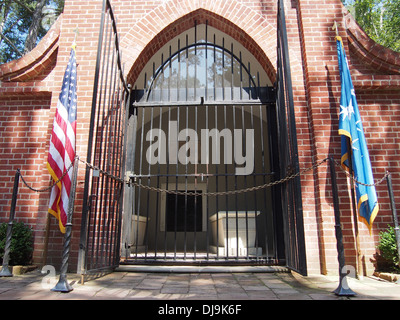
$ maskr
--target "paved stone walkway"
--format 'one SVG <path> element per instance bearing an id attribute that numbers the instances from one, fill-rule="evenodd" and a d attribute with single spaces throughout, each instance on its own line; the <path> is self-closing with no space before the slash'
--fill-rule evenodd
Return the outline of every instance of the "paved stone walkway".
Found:
<path id="1" fill-rule="evenodd" d="M 68 274 L 68 280 L 74 290 L 64 294 L 50 291 L 59 278 L 45 276 L 38 270 L 23 275 L 6 278 L 0 278 L 0 300 L 16 300 L 20 299 L 37 300 L 61 300 L 114 299 L 123 300 L 127 299 L 196 300 L 366 300 L 400 300 L 400 284 L 392 283 L 371 277 L 365 277 L 361 280 L 352 279 L 348 280 L 350 288 L 358 294 L 354 297 L 340 297 L 331 292 L 338 287 L 338 277 L 329 276 L 315 276 L 303 277 L 295 273 L 159 273 L 115 272 L 94 280 L 89 280 L 83 285 L 79 283 L 80 277 L 75 274 Z"/>

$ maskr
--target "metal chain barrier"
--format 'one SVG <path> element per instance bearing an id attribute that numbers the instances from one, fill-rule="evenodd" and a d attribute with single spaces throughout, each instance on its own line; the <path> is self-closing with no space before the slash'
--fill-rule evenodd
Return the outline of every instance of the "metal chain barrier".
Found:
<path id="1" fill-rule="evenodd" d="M 63 174 L 62 174 L 60 178 L 49 186 L 41 189 L 36 189 L 32 187 L 29 185 L 28 184 L 21 173 L 20 174 L 21 179 L 26 187 L 32 191 L 37 192 L 46 192 L 50 190 L 62 180 L 73 166 L 77 158 L 79 161 L 79 157 L 77 155 Z M 18 170 L 19 172 L 19 169 Z"/>
<path id="2" fill-rule="evenodd" d="M 297 173 L 289 175 L 279 180 L 264 184 L 243 189 L 226 191 L 202 193 L 170 190 L 149 186 L 148 186 L 132 181 L 131 178 L 135 178 L 135 176 L 123 178 L 111 174 L 106 171 L 99 168 L 76 156 L 70 165 L 58 180 L 53 183 L 49 186 L 41 189 L 35 189 L 29 185 L 21 174 L 20 175 L 21 179 L 26 187 L 32 191 L 37 192 L 47 192 L 63 179 L 73 166 L 76 159 L 89 168 L 115 180 L 121 183 L 123 183 L 151 191 L 178 195 L 199 196 L 201 195 L 206 196 L 221 196 L 246 193 L 256 191 L 287 182 L 307 172 L 315 169 L 329 160 L 328 157 L 323 159 L 309 167 L 300 171 Z M 353 175 L 346 171 L 338 161 L 334 160 L 335 164 L 351 179 L 357 184 L 365 186 L 376 186 L 382 183 L 391 173 L 388 170 L 383 177 L 372 184 L 366 184 L 359 181 L 354 178 Z"/>
<path id="3" fill-rule="evenodd" d="M 289 175 L 284 178 L 265 184 L 248 188 L 236 190 L 216 192 L 199 193 L 193 192 L 189 192 L 169 190 L 148 186 L 143 185 L 136 182 L 128 182 L 132 185 L 145 189 L 152 191 L 159 192 L 164 192 L 170 194 L 180 195 L 197 196 L 220 196 L 245 193 L 251 192 L 270 187 L 286 182 L 307 172 L 316 168 L 322 164 L 329 160 L 329 158 L 325 158 L 312 166 L 296 173 L 291 175 Z"/>
<path id="4" fill-rule="evenodd" d="M 351 179 L 352 179 L 354 183 L 365 186 L 369 187 L 376 186 L 382 183 L 391 173 L 388 170 L 383 177 L 372 184 L 366 184 L 359 181 L 355 179 L 353 175 L 343 168 L 343 167 L 340 163 L 335 160 L 334 159 L 335 164 Z"/>

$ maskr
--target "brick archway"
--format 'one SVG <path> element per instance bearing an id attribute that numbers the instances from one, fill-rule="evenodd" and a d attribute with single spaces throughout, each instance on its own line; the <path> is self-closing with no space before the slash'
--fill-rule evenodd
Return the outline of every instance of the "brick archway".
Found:
<path id="1" fill-rule="evenodd" d="M 143 68 L 150 58 L 167 42 L 193 26 L 195 21 L 199 24 L 207 22 L 211 26 L 227 34 L 243 45 L 260 63 L 271 80 L 275 82 L 276 70 L 275 66 L 276 56 L 276 28 L 270 23 L 258 12 L 245 7 L 235 0 L 231 1 L 217 1 L 212 5 L 204 3 L 204 7 L 193 8 L 191 1 L 181 1 L 177 10 L 172 9 L 178 5 L 176 0 L 171 0 L 165 5 L 158 7 L 145 16 L 131 28 L 127 35 L 121 41 L 121 46 L 124 50 L 124 59 L 126 63 L 126 70 L 128 83 L 134 83 Z"/>

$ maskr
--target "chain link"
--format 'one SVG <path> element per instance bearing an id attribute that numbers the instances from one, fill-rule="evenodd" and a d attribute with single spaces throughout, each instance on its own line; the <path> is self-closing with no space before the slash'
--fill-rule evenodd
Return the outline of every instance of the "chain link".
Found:
<path id="1" fill-rule="evenodd" d="M 382 183 L 390 174 L 390 173 L 388 170 L 383 177 L 372 184 L 366 184 L 359 181 L 355 179 L 353 175 L 343 168 L 343 167 L 340 163 L 335 160 L 334 161 L 335 163 L 346 175 L 348 177 L 355 183 L 361 185 L 369 187 L 376 186 Z"/>
<path id="2" fill-rule="evenodd" d="M 93 170 L 97 171 L 103 175 L 104 175 L 113 179 L 121 183 L 125 183 L 127 184 L 130 182 L 127 180 L 125 180 L 121 178 L 111 174 L 106 171 L 99 168 L 93 165 L 82 159 L 79 159 L 79 161 L 83 163 L 88 167 Z"/>
<path id="3" fill-rule="evenodd" d="M 36 189 L 32 187 L 29 185 L 28 184 L 21 173 L 20 171 L 20 175 L 21 179 L 26 187 L 32 191 L 40 193 L 42 192 L 46 192 L 50 190 L 62 180 L 73 166 L 77 158 L 79 161 L 79 157 L 77 155 L 63 174 L 62 174 L 60 178 L 49 186 L 41 189 Z"/>

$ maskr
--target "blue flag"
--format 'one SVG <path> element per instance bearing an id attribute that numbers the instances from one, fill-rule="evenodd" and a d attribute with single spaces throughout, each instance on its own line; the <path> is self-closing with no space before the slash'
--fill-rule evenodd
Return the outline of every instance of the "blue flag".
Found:
<path id="1" fill-rule="evenodd" d="M 339 117 L 339 135 L 341 135 L 341 162 L 343 167 L 349 169 L 349 154 L 348 145 L 351 146 L 351 157 L 354 176 L 359 218 L 368 226 L 370 232 L 374 220 L 379 210 L 375 186 L 366 186 L 362 184 L 372 185 L 374 182 L 369 154 L 366 143 L 364 132 L 350 73 L 346 56 L 341 38 L 337 36 L 337 44 L 338 58 L 341 82 L 340 114 Z M 350 139 L 350 143 L 348 144 L 348 138 Z"/>

